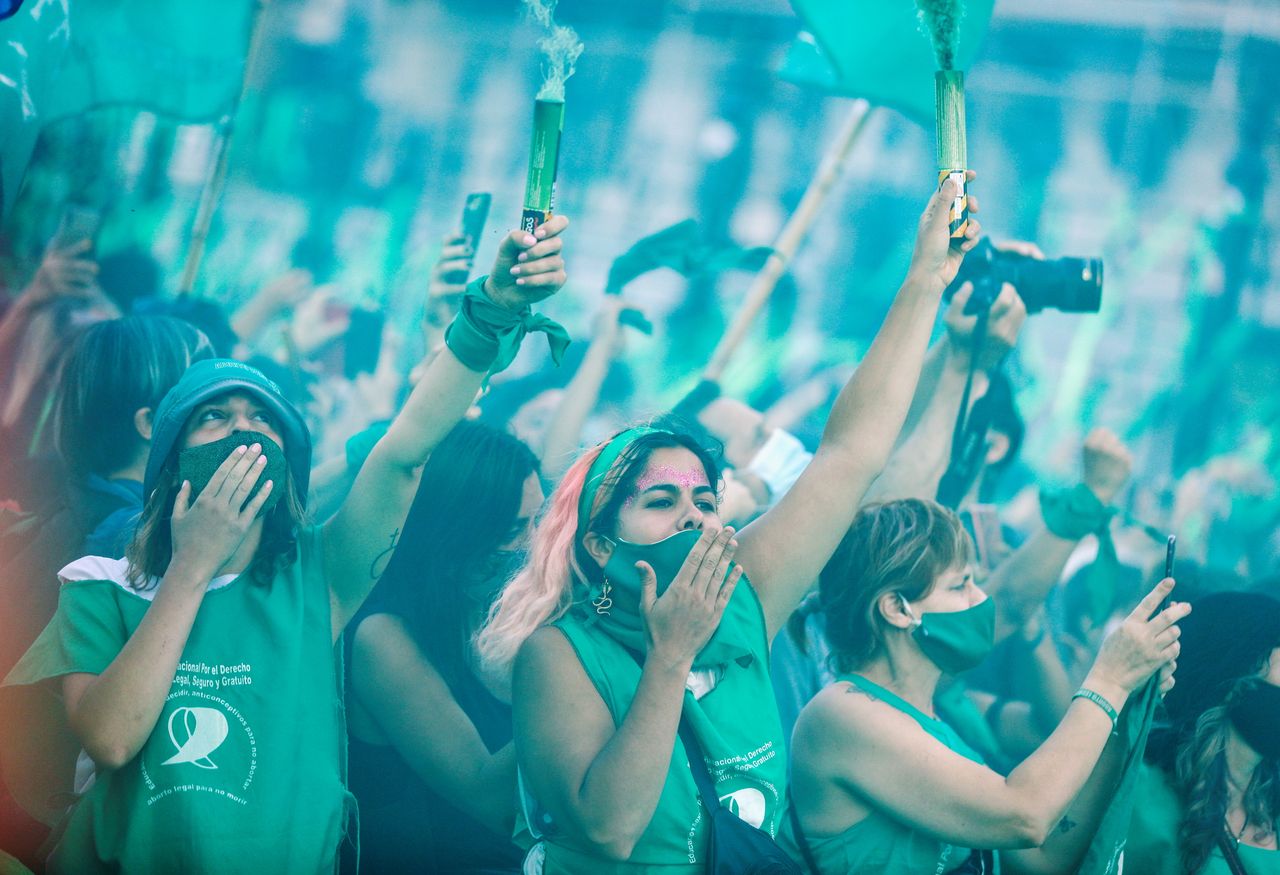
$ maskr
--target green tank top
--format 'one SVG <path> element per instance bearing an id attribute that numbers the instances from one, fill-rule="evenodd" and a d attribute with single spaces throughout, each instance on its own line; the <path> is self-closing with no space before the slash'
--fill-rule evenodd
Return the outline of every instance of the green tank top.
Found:
<path id="1" fill-rule="evenodd" d="M 772 836 L 777 835 L 787 772 L 785 744 L 770 678 L 767 634 L 762 610 L 753 588 L 743 579 L 728 604 L 713 642 L 718 653 L 735 654 L 727 663 L 691 675 L 691 686 L 701 694 L 686 693 L 684 708 L 699 739 L 723 806 Z M 526 817 L 536 822 L 535 834 L 545 835 L 544 875 L 656 875 L 660 873 L 704 873 L 707 859 L 708 819 L 700 802 L 684 746 L 677 735 L 670 762 L 654 766 L 666 769 L 666 780 L 652 820 L 626 863 L 605 860 L 567 835 L 558 835 L 548 816 L 526 810 Z M 554 624 L 566 637 L 617 725 L 622 722 L 632 702 L 642 671 L 634 656 L 598 625 L 573 612 Z M 697 662 L 705 665 L 709 644 Z"/>
<path id="2" fill-rule="evenodd" d="M 301 533 L 298 558 L 264 586 L 246 576 L 215 579 L 201 603 L 160 716 L 138 755 L 120 769 L 98 771 L 67 816 L 64 831 L 49 861 L 49 873 L 164 872 L 203 873 L 334 873 L 352 799 L 344 788 L 345 748 L 340 649 L 332 641 L 329 592 L 322 573 L 319 529 Z M 127 585 L 125 561 L 88 557 L 64 568 L 56 616 L 5 681 L 30 691 L 58 689 L 58 678 L 70 672 L 102 673 L 117 656 L 146 614 L 156 590 L 138 592 Z"/>
<path id="3" fill-rule="evenodd" d="M 1177 838 L 1183 807 L 1171 781 L 1163 770 L 1150 764 L 1144 764 L 1136 787 L 1134 808 L 1124 855 L 1124 871 L 1153 875 L 1181 875 L 1182 869 Z M 1247 875 L 1280 875 L 1280 851 L 1263 849 L 1241 844 L 1238 848 L 1239 857 Z M 1216 846 L 1198 875 L 1231 875 L 1231 869 Z"/>
<path id="4" fill-rule="evenodd" d="M 905 825 L 874 808 L 867 817 L 840 833 L 829 837 L 806 837 L 820 875 L 942 875 L 963 865 L 971 853 L 971 849 L 946 843 L 928 834 Z M 890 691 L 857 674 L 838 675 L 838 681 L 844 681 L 910 716 L 930 735 L 956 753 L 979 764 L 985 764 L 982 758 L 945 722 L 929 716 Z M 803 859 L 796 837 L 791 828 L 791 818 L 786 818 L 780 843 L 795 859 Z"/>

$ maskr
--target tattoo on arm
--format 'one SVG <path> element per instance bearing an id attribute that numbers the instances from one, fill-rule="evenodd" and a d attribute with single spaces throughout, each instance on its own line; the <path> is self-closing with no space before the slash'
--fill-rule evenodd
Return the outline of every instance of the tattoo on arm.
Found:
<path id="1" fill-rule="evenodd" d="M 385 570 L 388 563 L 398 544 L 401 531 L 398 527 L 391 535 L 389 541 L 388 547 L 376 556 L 370 566 L 370 578 L 375 581 L 379 580 Z"/>
<path id="2" fill-rule="evenodd" d="M 1078 825 L 1075 821 L 1073 821 L 1068 817 L 1064 817 L 1060 822 L 1058 826 L 1058 832 L 1065 834 Z"/>

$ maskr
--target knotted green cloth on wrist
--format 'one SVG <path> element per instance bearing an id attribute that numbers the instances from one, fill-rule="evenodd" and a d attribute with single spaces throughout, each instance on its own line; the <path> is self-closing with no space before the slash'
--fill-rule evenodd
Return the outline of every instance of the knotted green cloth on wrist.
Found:
<path id="1" fill-rule="evenodd" d="M 1098 554 L 1085 579 L 1090 617 L 1095 624 L 1103 623 L 1114 609 L 1121 569 L 1110 527 L 1111 520 L 1117 512 L 1116 508 L 1105 504 L 1083 483 L 1069 489 L 1042 489 L 1040 495 L 1042 516 L 1049 532 L 1068 540 L 1078 540 L 1091 533 L 1098 537 Z"/>
<path id="2" fill-rule="evenodd" d="M 492 302 L 482 288 L 487 277 L 481 277 L 468 284 L 457 314 L 446 332 L 445 342 L 459 360 L 471 370 L 496 374 L 508 367 L 514 359 L 525 336 L 532 331 L 546 334 L 553 361 L 558 365 L 570 341 L 569 335 L 560 324 L 541 314 L 535 313 L 527 306 L 517 313 Z"/>

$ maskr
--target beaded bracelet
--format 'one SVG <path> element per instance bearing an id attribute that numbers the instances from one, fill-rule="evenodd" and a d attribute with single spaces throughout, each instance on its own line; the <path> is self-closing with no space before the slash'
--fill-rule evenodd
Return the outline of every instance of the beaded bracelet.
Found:
<path id="1" fill-rule="evenodd" d="M 1112 704 L 1101 695 L 1089 689 L 1082 687 L 1075 692 L 1071 699 L 1083 698 L 1095 704 L 1105 712 L 1111 721 L 1113 734 L 1115 732 L 1118 724 L 1119 714 Z"/>

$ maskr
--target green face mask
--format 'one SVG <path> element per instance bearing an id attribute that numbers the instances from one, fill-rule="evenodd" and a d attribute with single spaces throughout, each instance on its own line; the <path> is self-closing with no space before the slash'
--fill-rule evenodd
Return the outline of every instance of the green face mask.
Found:
<path id="1" fill-rule="evenodd" d="M 635 649 L 641 649 L 643 640 L 643 619 L 641 613 L 642 575 L 635 567 L 635 562 L 644 561 L 655 571 L 657 596 L 661 596 L 670 585 L 700 537 L 701 531 L 687 529 L 652 544 L 636 544 L 621 539 L 614 541 L 614 549 L 604 568 L 605 586 L 593 594 L 592 605 L 597 616 L 609 626 L 611 633 Z"/>
<path id="2" fill-rule="evenodd" d="M 911 634 L 926 656 L 945 673 L 955 675 L 975 667 L 982 662 L 995 646 L 995 607 L 991 598 L 964 610 L 952 612 L 923 612 L 918 620 L 912 615 L 905 597 L 900 595 L 905 612 L 916 622 Z"/>
<path id="3" fill-rule="evenodd" d="M 273 510 L 284 493 L 286 482 L 286 462 L 282 447 L 265 434 L 249 431 L 236 431 L 224 438 L 210 443 L 182 450 L 178 457 L 179 478 L 190 481 L 192 488 L 191 501 L 192 503 L 209 482 L 218 468 L 237 447 L 261 443 L 266 460 L 265 469 L 258 479 L 247 501 L 253 498 L 268 480 L 273 481 L 273 487 L 258 516 L 263 516 Z"/>

